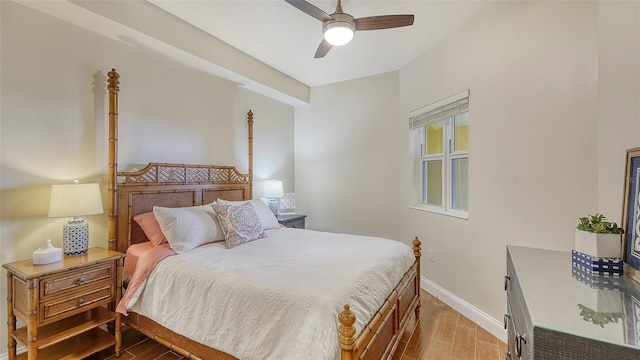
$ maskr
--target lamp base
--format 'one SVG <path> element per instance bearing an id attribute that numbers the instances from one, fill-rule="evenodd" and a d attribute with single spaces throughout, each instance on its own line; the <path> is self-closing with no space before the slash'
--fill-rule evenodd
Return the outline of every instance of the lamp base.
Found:
<path id="1" fill-rule="evenodd" d="M 274 215 L 278 215 L 278 199 L 270 198 L 268 201 L 268 205 L 269 209 L 273 212 Z"/>
<path id="2" fill-rule="evenodd" d="M 86 253 L 88 249 L 88 224 L 82 219 L 73 219 L 63 226 L 63 250 L 65 255 L 80 255 Z"/>

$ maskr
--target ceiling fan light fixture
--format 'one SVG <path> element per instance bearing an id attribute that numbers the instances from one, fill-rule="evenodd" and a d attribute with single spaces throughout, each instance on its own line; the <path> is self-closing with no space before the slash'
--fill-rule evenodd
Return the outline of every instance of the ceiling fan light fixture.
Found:
<path id="1" fill-rule="evenodd" d="M 352 30 L 346 27 L 340 26 L 335 26 L 325 30 L 324 35 L 325 40 L 334 46 L 340 46 L 344 45 L 348 43 L 352 40 L 354 34 Z"/>
<path id="2" fill-rule="evenodd" d="M 323 24 L 324 39 L 333 46 L 340 46 L 348 43 L 353 39 L 355 28 L 355 22 L 352 16 L 342 13 L 336 13 L 331 16 L 335 19 L 325 21 Z"/>
<path id="3" fill-rule="evenodd" d="M 334 13 L 329 14 L 305 0 L 284 0 L 289 4 L 323 23 L 323 39 L 315 53 L 314 58 L 323 58 L 333 46 L 339 46 L 347 44 L 352 40 L 355 31 L 389 29 L 403 27 L 413 25 L 415 16 L 412 14 L 388 15 L 369 16 L 356 19 L 351 15 L 344 12 L 341 4 L 342 0 L 337 0 L 337 5 Z"/>

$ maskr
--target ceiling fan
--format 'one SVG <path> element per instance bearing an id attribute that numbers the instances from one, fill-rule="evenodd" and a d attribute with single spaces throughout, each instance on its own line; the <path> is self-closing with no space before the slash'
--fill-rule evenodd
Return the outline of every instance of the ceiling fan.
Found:
<path id="1" fill-rule="evenodd" d="M 414 19 L 414 15 L 386 15 L 366 17 L 356 19 L 351 15 L 343 12 L 340 0 L 333 14 L 328 14 L 305 0 L 284 0 L 288 3 L 307 14 L 323 22 L 323 31 L 324 37 L 315 54 L 315 58 L 323 58 L 333 46 L 339 46 L 344 45 L 351 41 L 355 31 L 386 29 L 413 25 Z"/>

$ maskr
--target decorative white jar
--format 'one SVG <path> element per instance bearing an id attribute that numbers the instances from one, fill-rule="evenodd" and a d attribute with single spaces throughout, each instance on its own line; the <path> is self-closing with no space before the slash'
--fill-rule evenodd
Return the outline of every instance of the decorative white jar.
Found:
<path id="1" fill-rule="evenodd" d="M 62 260 L 62 249 L 53 247 L 50 239 L 47 239 L 44 247 L 40 248 L 32 253 L 32 261 L 34 265 L 40 265 L 54 263 Z"/>

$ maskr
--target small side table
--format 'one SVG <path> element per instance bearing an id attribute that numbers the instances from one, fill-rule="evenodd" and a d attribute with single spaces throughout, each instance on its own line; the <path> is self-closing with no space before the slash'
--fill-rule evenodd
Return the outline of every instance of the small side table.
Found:
<path id="1" fill-rule="evenodd" d="M 282 214 L 276 216 L 278 222 L 288 228 L 292 228 L 305 229 L 305 221 L 306 215 L 298 214 Z"/>
<path id="2" fill-rule="evenodd" d="M 65 256 L 61 261 L 43 265 L 33 265 L 32 259 L 3 264 L 7 272 L 8 346 L 8 360 L 23 359 L 80 359 L 114 345 L 116 357 L 120 356 L 121 338 L 121 315 L 113 311 L 121 297 L 122 270 L 124 254 L 96 247 L 88 249 L 86 254 L 75 256 Z M 20 341 L 28 349 L 27 353 L 16 356 L 16 341 Z M 16 330 L 16 317 L 27 325 Z M 108 325 L 112 333 L 99 329 L 103 325 Z"/>

